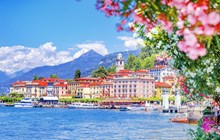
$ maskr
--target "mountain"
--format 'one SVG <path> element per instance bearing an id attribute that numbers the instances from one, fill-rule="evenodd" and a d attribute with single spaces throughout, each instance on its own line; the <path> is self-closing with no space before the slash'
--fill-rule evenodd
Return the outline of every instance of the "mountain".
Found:
<path id="1" fill-rule="evenodd" d="M 33 69 L 26 73 L 25 73 L 22 75 L 11 79 L 10 81 L 23 80 L 32 80 L 35 75 L 39 77 L 50 77 L 51 74 L 55 74 L 60 78 L 66 79 L 67 78 L 73 78 L 74 76 L 75 70 L 79 69 L 81 70 L 81 74 L 82 76 L 86 76 L 89 75 L 89 71 L 90 72 L 97 68 L 98 64 L 97 62 L 99 62 L 103 56 L 99 54 L 92 50 L 91 50 L 79 57 L 80 58 L 75 59 L 72 61 L 58 65 L 54 66 L 48 66 L 38 67 Z"/>
<path id="2" fill-rule="evenodd" d="M 139 54 L 140 50 L 128 51 L 122 52 L 117 52 L 113 53 L 103 56 L 99 54 L 92 50 L 91 50 L 86 53 L 80 56 L 80 57 L 69 62 L 54 66 L 48 66 L 38 67 L 31 70 L 25 73 L 21 71 L 15 74 L 20 75 L 15 77 L 14 77 L 0 85 L 0 92 L 5 91 L 5 89 L 8 89 L 10 84 L 18 80 L 32 80 L 35 75 L 39 77 L 50 77 L 51 74 L 55 74 L 60 78 L 65 79 L 69 78 L 73 78 L 76 70 L 79 69 L 81 72 L 81 76 L 87 76 L 91 75 L 92 71 L 93 71 L 99 67 L 97 66 L 103 66 L 107 68 L 111 66 L 116 63 L 117 55 L 120 53 L 122 54 L 125 61 L 126 62 L 128 57 L 130 54 L 137 55 Z"/>
<path id="3" fill-rule="evenodd" d="M 25 68 L 25 69 L 18 71 L 9 75 L 10 78 L 14 78 L 22 75 L 25 73 L 26 73 L 32 69 L 30 68 Z"/>
<path id="4" fill-rule="evenodd" d="M 2 71 L 0 71 L 0 83 L 6 81 L 10 79 L 10 78 L 7 74 Z"/>
<path id="5" fill-rule="evenodd" d="M 103 67 L 107 68 L 111 66 L 116 63 L 117 56 L 120 52 L 121 53 L 123 58 L 126 64 L 129 55 L 132 54 L 136 56 L 139 55 L 139 54 L 141 50 L 139 49 L 136 50 L 129 51 L 119 52 L 111 53 L 107 55 L 106 55 L 100 60 L 99 65 L 100 66 L 105 66 Z"/>

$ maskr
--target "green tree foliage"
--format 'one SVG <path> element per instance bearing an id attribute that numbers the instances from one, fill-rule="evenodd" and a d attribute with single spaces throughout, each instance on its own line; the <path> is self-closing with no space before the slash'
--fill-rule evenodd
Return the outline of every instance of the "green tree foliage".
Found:
<path id="1" fill-rule="evenodd" d="M 134 68 L 134 63 L 136 59 L 136 57 L 132 54 L 130 54 L 127 60 L 127 63 L 125 65 L 125 69 L 130 69 L 130 70 Z"/>
<path id="2" fill-rule="evenodd" d="M 144 59 L 148 57 L 152 57 L 154 55 L 160 53 L 158 52 L 162 52 L 154 47 L 153 47 L 146 46 L 142 48 L 141 51 L 140 56 L 139 54 L 140 59 Z"/>
<path id="3" fill-rule="evenodd" d="M 37 79 L 41 80 L 39 79 L 44 79 L 44 77 L 40 77 Z"/>
<path id="4" fill-rule="evenodd" d="M 156 56 L 154 53 L 151 57 L 147 57 L 143 59 L 141 59 L 141 68 L 147 69 L 148 68 L 153 68 L 153 67 L 155 63 Z"/>
<path id="5" fill-rule="evenodd" d="M 10 93 L 9 96 L 10 97 L 23 98 L 25 96 L 22 94 L 17 93 L 13 92 L 15 93 Z"/>
<path id="6" fill-rule="evenodd" d="M 38 80 L 38 76 L 35 75 L 33 79 L 34 80 Z"/>
<path id="7" fill-rule="evenodd" d="M 139 56 L 137 57 L 131 54 L 132 55 L 129 55 L 127 62 L 125 65 L 125 69 L 134 70 L 134 71 L 142 69 L 152 68 L 154 66 L 156 57 L 156 53 L 155 55 L 153 51 L 152 54 L 148 55 L 143 55 L 145 50 L 142 50 Z"/>
<path id="8" fill-rule="evenodd" d="M 57 78 L 59 77 L 55 74 L 53 74 L 49 77 L 52 78 Z"/>
<path id="9" fill-rule="evenodd" d="M 97 77 L 102 78 L 106 77 L 108 73 L 104 66 L 99 66 L 99 68 L 98 69 L 93 71 L 92 76 L 93 77 Z"/>
<path id="10" fill-rule="evenodd" d="M 139 59 L 137 57 L 134 62 L 134 66 L 133 66 L 132 70 L 136 71 L 141 69 L 141 63 Z"/>
<path id="11" fill-rule="evenodd" d="M 81 72 L 78 68 L 75 72 L 74 79 L 82 77 L 81 76 Z"/>
<path id="12" fill-rule="evenodd" d="M 116 72 L 116 65 L 114 65 L 110 67 L 107 69 L 107 72 L 112 74 Z"/>

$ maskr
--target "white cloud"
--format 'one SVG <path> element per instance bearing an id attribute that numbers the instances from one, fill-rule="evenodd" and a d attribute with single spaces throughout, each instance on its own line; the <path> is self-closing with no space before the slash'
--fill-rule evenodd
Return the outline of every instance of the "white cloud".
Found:
<path id="1" fill-rule="evenodd" d="M 88 49 L 82 49 L 78 51 L 74 54 L 73 58 L 74 56 L 74 60 L 75 59 L 79 57 L 83 54 L 89 51 Z"/>
<path id="2" fill-rule="evenodd" d="M 89 50 L 93 50 L 100 54 L 104 56 L 104 55 L 108 54 L 108 49 L 107 51 L 105 44 L 104 46 L 103 42 L 87 42 L 89 43 L 76 44 L 76 47 L 80 49 L 79 51 L 75 53 L 73 57 L 76 58 L 80 57 L 81 55 L 89 51 Z"/>
<path id="3" fill-rule="evenodd" d="M 41 66 L 48 65 L 53 66 L 51 65 L 56 65 L 70 61 L 74 59 L 74 57 L 70 56 L 70 52 L 66 51 L 58 51 L 56 50 L 56 46 L 54 46 L 52 42 L 49 42 L 42 45 L 38 48 L 32 48 L 23 46 L 1 47 L 0 48 L 0 70 L 1 70 L 9 74 L 26 68 L 33 68 Z"/>
<path id="4" fill-rule="evenodd" d="M 138 38 L 136 39 L 132 37 L 124 36 L 118 36 L 117 38 L 120 40 L 124 41 L 124 45 L 127 49 L 132 50 L 136 49 L 140 47 L 143 47 L 144 45 L 144 41 L 142 39 Z"/>

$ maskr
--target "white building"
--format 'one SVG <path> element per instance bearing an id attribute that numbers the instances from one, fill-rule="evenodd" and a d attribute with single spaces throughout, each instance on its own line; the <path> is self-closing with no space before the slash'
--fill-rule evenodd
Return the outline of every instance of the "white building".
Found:
<path id="1" fill-rule="evenodd" d="M 163 77 L 168 76 L 174 76 L 174 78 L 176 74 L 175 72 L 171 67 L 167 66 L 156 66 L 152 69 L 149 69 L 149 74 L 153 77 L 154 77 L 156 81 L 161 82 L 163 82 Z"/>
<path id="2" fill-rule="evenodd" d="M 120 70 L 124 70 L 124 61 L 122 57 L 122 55 L 123 54 L 119 53 L 116 60 L 116 72 L 119 72 Z"/>

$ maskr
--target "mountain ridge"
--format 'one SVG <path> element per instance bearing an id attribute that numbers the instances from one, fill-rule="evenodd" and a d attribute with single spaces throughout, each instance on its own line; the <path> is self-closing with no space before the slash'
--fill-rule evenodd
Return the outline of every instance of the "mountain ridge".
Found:
<path id="1" fill-rule="evenodd" d="M 10 84 L 16 81 L 21 80 L 32 80 L 34 76 L 43 77 L 50 77 L 50 75 L 55 74 L 60 78 L 65 79 L 74 77 L 75 70 L 79 69 L 81 72 L 81 76 L 85 77 L 91 75 L 92 72 L 100 66 L 103 66 L 107 68 L 115 64 L 115 62 L 117 58 L 118 53 L 122 53 L 125 62 L 130 54 L 137 55 L 141 51 L 139 50 L 128 51 L 122 52 L 116 52 L 103 56 L 99 54 L 93 50 L 90 50 L 90 51 L 71 61 L 61 64 L 53 66 L 43 66 L 31 69 L 31 70 L 16 77 L 10 79 L 2 84 L 0 84 L 0 88 L 1 88 L 5 89 L 5 87 L 9 87 Z"/>

